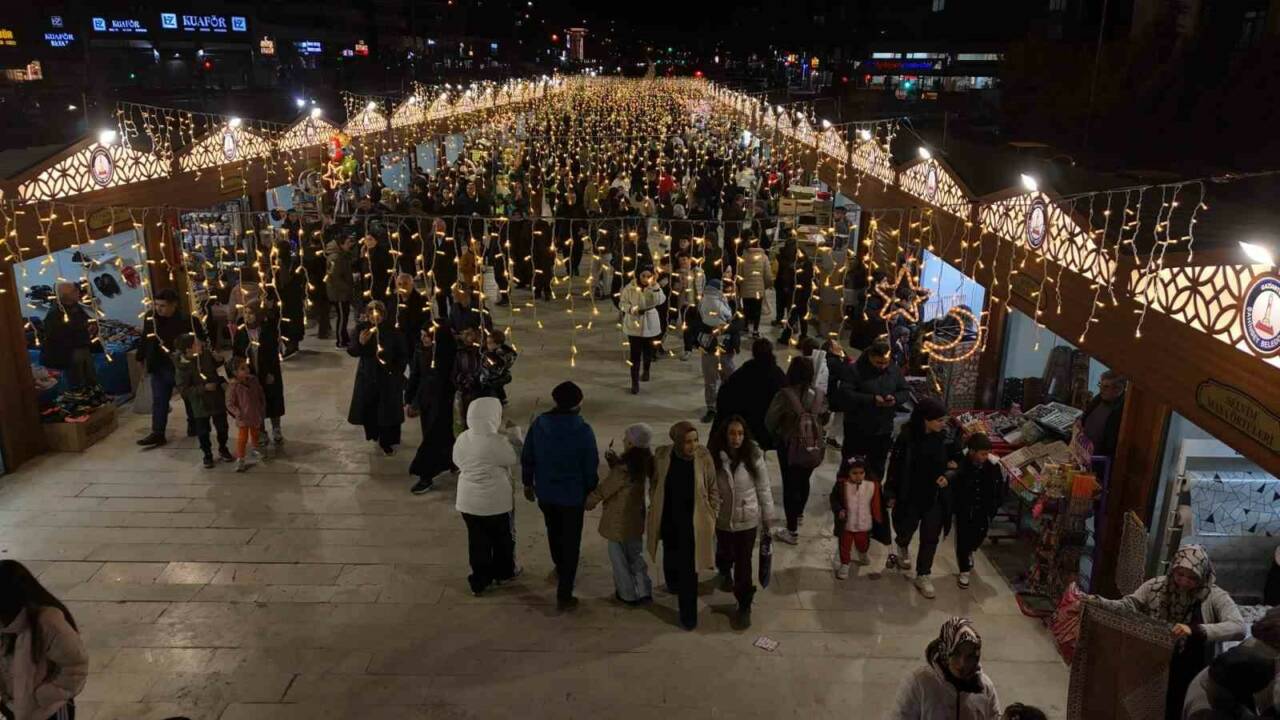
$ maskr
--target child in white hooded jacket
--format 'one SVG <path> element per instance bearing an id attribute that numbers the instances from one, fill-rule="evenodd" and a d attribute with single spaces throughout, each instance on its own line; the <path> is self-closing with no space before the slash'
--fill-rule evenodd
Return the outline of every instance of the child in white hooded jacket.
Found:
<path id="1" fill-rule="evenodd" d="M 468 531 L 469 558 L 472 571 L 468 580 L 473 593 L 478 596 L 492 585 L 507 582 L 521 573 L 514 560 L 512 467 L 519 465 L 519 455 L 511 437 L 502 431 L 502 405 L 496 398 L 487 397 L 474 400 L 467 409 L 467 429 L 456 439 L 453 452 L 453 462 L 459 469 L 456 494 L 456 508 L 462 515 Z"/>

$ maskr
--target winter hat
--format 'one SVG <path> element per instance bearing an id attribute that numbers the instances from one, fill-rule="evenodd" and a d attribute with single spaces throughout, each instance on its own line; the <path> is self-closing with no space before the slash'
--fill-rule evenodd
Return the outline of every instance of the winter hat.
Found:
<path id="1" fill-rule="evenodd" d="M 584 397 L 582 390 L 574 383 L 570 381 L 566 381 L 556 386 L 552 391 L 552 398 L 556 405 L 557 409 L 572 409 L 580 406 Z"/>
<path id="2" fill-rule="evenodd" d="M 946 407 L 938 400 L 931 398 L 923 398 L 916 406 L 916 411 L 923 420 L 935 420 L 946 417 L 947 413 Z"/>
<path id="3" fill-rule="evenodd" d="M 992 444 L 989 438 L 985 433 L 979 432 L 973 434 L 966 440 L 965 444 L 966 450 L 973 452 L 988 451 L 992 449 Z"/>
<path id="4" fill-rule="evenodd" d="M 722 281 L 718 278 L 714 278 L 706 281 L 705 285 L 707 289 L 714 289 L 718 291 L 722 290 Z"/>
<path id="5" fill-rule="evenodd" d="M 626 440 L 632 447 L 641 448 L 650 448 L 653 436 L 652 428 L 648 424 L 642 423 L 638 423 L 630 426 L 624 431 L 624 436 Z"/>

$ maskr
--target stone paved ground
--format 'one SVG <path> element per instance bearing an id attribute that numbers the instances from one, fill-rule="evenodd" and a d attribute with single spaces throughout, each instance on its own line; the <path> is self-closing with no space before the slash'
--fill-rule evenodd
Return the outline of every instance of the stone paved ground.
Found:
<path id="1" fill-rule="evenodd" d="M 825 497 L 835 472 L 831 459 L 817 474 L 800 546 L 776 546 L 774 583 L 759 595 L 752 631 L 737 634 L 728 627 L 732 597 L 704 583 L 699 630 L 691 634 L 675 628 L 674 598 L 660 594 L 650 609 L 629 609 L 614 602 L 604 541 L 594 532 L 599 510 L 588 515 L 579 581 L 580 610 L 569 616 L 556 615 L 544 534 L 536 507 L 517 498 L 518 558 L 527 571 L 520 582 L 478 599 L 467 593 L 464 525 L 453 508 L 453 482 L 446 479 L 428 496 L 412 497 L 406 469 L 419 435 L 416 422 L 405 425 L 406 450 L 386 459 L 344 420 L 355 361 L 310 336 L 301 355 L 286 364 L 287 442 L 283 454 L 245 474 L 199 468 L 194 439 L 181 438 L 162 449 L 142 453 L 132 443 L 146 431 L 145 417 L 126 413 L 117 432 L 84 454 L 50 454 L 0 481 L 0 554 L 28 562 L 74 612 L 92 651 L 92 675 L 80 701 L 81 718 L 137 720 L 183 715 L 201 719 L 602 717 L 743 718 L 883 717 L 903 674 L 922 662 L 923 649 L 949 614 L 972 616 L 984 638 L 984 664 L 1005 702 L 1024 701 L 1063 716 L 1068 672 L 1043 627 L 1020 614 L 1008 587 L 981 555 L 972 589 L 960 592 L 952 581 L 955 563 L 949 540 L 939 549 L 937 600 L 923 600 L 900 574 L 835 581 L 829 568 L 834 545 Z M 585 413 L 604 445 L 632 421 L 650 421 L 662 437 L 671 421 L 701 414 L 701 389 L 696 363 L 664 360 L 638 398 L 627 395 L 622 343 L 603 304 L 593 330 L 578 330 L 578 366 L 570 370 L 569 320 L 585 323 L 590 306 L 579 299 L 572 319 L 563 301 L 514 315 L 519 350 L 509 416 L 524 425 L 555 383 L 572 376 L 586 391 Z M 781 642 L 773 654 L 751 646 L 760 634 Z M 175 407 L 170 437 L 183 426 L 180 407 Z"/>

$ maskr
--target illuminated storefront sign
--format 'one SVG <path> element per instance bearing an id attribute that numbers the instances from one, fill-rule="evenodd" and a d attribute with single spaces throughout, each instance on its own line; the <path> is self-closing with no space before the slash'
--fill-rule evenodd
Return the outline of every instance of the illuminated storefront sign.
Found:
<path id="1" fill-rule="evenodd" d="M 369 56 L 369 46 L 363 41 L 357 41 L 354 46 L 354 55 L 361 56 Z"/>
<path id="2" fill-rule="evenodd" d="M 91 24 L 93 31 L 101 33 L 136 34 L 146 34 L 148 30 L 141 20 L 130 18 L 116 18 L 92 17 Z"/>
<path id="3" fill-rule="evenodd" d="M 260 54 L 264 56 L 274 56 L 276 53 L 276 47 L 275 42 L 272 38 L 263 36 L 259 44 Z"/>
<path id="4" fill-rule="evenodd" d="M 194 14 L 160 13 L 161 27 L 166 30 L 189 32 L 224 34 L 230 32 L 248 32 L 247 18 L 241 16 L 228 16 L 216 14 Z"/>
<path id="5" fill-rule="evenodd" d="M 11 46 L 9 47 L 17 46 L 16 38 L 12 29 L 0 27 L 0 46 Z"/>
<path id="6" fill-rule="evenodd" d="M 294 44 L 296 50 L 299 55 L 307 55 L 320 54 L 322 51 L 322 43 L 317 41 L 295 41 Z"/>
<path id="7" fill-rule="evenodd" d="M 52 47 L 59 48 L 67 47 L 75 41 L 75 34 L 68 32 L 46 32 L 43 36 L 46 43 Z"/>

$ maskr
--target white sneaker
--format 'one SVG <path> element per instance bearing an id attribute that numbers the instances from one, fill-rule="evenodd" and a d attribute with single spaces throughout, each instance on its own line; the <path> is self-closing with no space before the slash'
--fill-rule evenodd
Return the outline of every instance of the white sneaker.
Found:
<path id="1" fill-rule="evenodd" d="M 902 570 L 910 570 L 912 567 L 911 559 L 908 550 L 899 546 L 898 548 L 897 567 Z"/>
<path id="2" fill-rule="evenodd" d="M 680 355 L 680 361 L 688 361 L 690 355 L 690 351 L 682 351 Z"/>
<path id="3" fill-rule="evenodd" d="M 865 566 L 870 564 L 869 554 L 865 552 L 855 550 L 853 559 L 856 564 Z"/>
<path id="4" fill-rule="evenodd" d="M 928 575 L 919 575 L 915 578 L 914 585 L 921 595 L 927 599 L 934 599 L 936 595 L 933 583 Z"/>
<path id="5" fill-rule="evenodd" d="M 235 472 L 241 473 L 246 472 L 248 467 L 246 463 L 244 457 L 236 460 L 235 468 Z"/>
<path id="6" fill-rule="evenodd" d="M 957 578 L 957 584 L 962 589 L 968 589 L 970 585 L 970 572 L 960 572 Z"/>
<path id="7" fill-rule="evenodd" d="M 837 579 L 844 580 L 849 577 L 850 569 L 850 564 L 841 564 L 837 570 L 835 574 Z"/>
<path id="8" fill-rule="evenodd" d="M 798 545 L 798 534 L 790 531 L 785 528 L 779 528 L 775 533 L 775 539 L 790 545 Z"/>
<path id="9" fill-rule="evenodd" d="M 264 451 L 255 448 L 248 453 L 248 459 L 251 464 L 257 464 L 263 462 L 265 459 Z"/>

